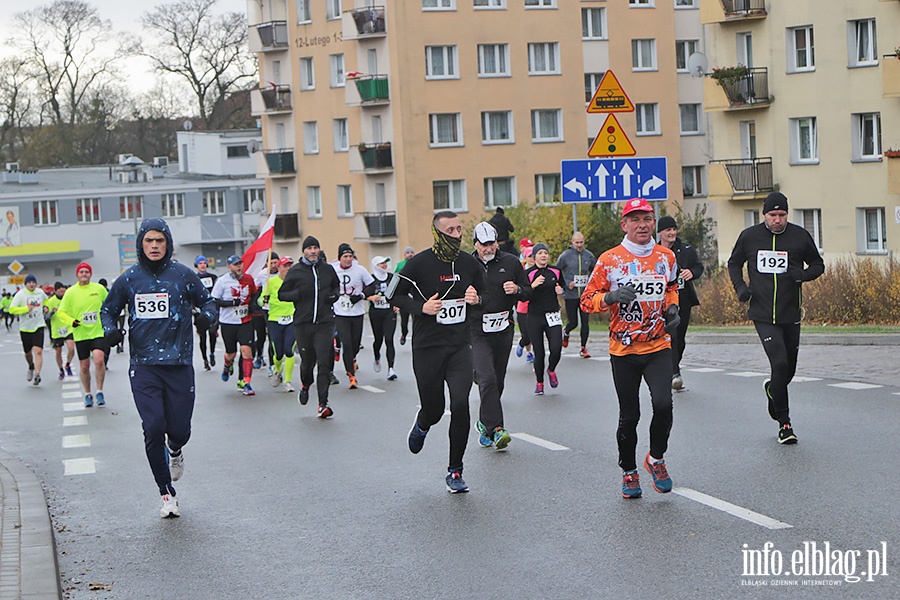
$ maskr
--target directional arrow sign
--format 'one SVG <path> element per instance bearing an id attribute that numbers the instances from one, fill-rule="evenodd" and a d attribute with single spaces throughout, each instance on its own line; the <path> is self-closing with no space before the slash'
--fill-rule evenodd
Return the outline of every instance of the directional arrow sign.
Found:
<path id="1" fill-rule="evenodd" d="M 566 160 L 561 161 L 562 189 L 562 199 L 563 203 L 576 202 L 614 202 L 627 200 L 634 197 L 642 197 L 648 200 L 668 200 L 667 171 L 667 162 L 665 157 L 617 158 Z"/>

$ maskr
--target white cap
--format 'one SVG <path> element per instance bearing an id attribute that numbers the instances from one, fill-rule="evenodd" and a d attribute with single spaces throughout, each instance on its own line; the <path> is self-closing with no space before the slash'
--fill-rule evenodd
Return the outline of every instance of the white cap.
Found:
<path id="1" fill-rule="evenodd" d="M 497 233 L 494 227 L 489 222 L 481 222 L 476 225 L 474 231 L 474 237 L 475 241 L 484 244 L 492 243 L 497 241 Z"/>
<path id="2" fill-rule="evenodd" d="M 383 263 L 389 262 L 391 260 L 390 257 L 380 256 L 375 256 L 371 261 L 373 265 L 377 265 Z"/>

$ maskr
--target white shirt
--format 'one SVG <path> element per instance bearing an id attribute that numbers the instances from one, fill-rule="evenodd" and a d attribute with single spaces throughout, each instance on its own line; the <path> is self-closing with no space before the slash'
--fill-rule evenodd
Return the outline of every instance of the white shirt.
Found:
<path id="1" fill-rule="evenodd" d="M 338 276 L 340 292 L 340 296 L 333 306 L 335 315 L 348 317 L 353 316 L 360 316 L 365 314 L 365 301 L 361 300 L 353 304 L 349 298 L 354 295 L 361 296 L 366 286 L 372 283 L 374 279 L 368 271 L 355 261 L 350 268 L 344 269 L 337 261 L 330 263 Z"/>

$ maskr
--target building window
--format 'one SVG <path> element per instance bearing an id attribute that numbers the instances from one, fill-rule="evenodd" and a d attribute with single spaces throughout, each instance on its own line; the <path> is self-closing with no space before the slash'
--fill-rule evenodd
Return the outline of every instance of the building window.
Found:
<path id="1" fill-rule="evenodd" d="M 430 114 L 430 147 L 455 146 L 463 146 L 461 128 L 461 113 L 446 113 L 444 114 Z"/>
<path id="2" fill-rule="evenodd" d="M 448 45 L 444 46 L 426 46 L 426 79 L 458 79 L 457 60 L 457 46 L 453 45 Z"/>
<path id="3" fill-rule="evenodd" d="M 330 83 L 331 87 L 344 87 L 345 85 L 344 53 L 330 55 Z"/>
<path id="4" fill-rule="evenodd" d="M 320 186 L 307 186 L 306 190 L 308 210 L 308 218 L 322 218 L 322 211 L 321 190 Z"/>
<path id="5" fill-rule="evenodd" d="M 342 8 L 342 4 L 341 0 L 326 0 L 327 11 L 326 15 L 329 20 L 341 19 Z"/>
<path id="6" fill-rule="evenodd" d="M 136 196 L 121 196 L 119 200 L 120 202 L 120 219 L 123 220 L 143 219 L 142 208 L 143 196 L 138 195 Z"/>
<path id="7" fill-rule="evenodd" d="M 657 135 L 660 133 L 658 115 L 658 103 L 648 103 L 646 104 L 636 104 L 636 111 L 637 135 Z"/>
<path id="8" fill-rule="evenodd" d="M 690 56 L 698 51 L 699 44 L 699 40 L 676 40 L 676 70 L 679 72 L 688 72 L 688 60 Z"/>
<path id="9" fill-rule="evenodd" d="M 602 40 L 607 38 L 606 19 L 606 8 L 581 8 L 582 22 L 582 36 L 584 40 Z"/>
<path id="10" fill-rule="evenodd" d="M 499 177 L 495 178 L 484 178 L 484 195 L 486 208 L 494 208 L 498 206 L 511 206 L 515 205 L 515 181 L 514 177 Z"/>
<path id="11" fill-rule="evenodd" d="M 815 70 L 814 35 L 812 26 L 788 29 L 788 72 L 802 72 Z"/>
<path id="12" fill-rule="evenodd" d="M 532 119 L 532 142 L 554 142 L 563 141 L 562 128 L 562 114 L 561 109 L 540 109 L 531 111 Z"/>
<path id="13" fill-rule="evenodd" d="M 249 188 L 243 190 L 243 198 L 242 207 L 244 213 L 255 213 L 260 214 L 264 213 L 266 209 L 265 188 Z M 281 209 L 285 209 L 283 205 Z"/>
<path id="14" fill-rule="evenodd" d="M 456 10 L 456 0 L 422 0 L 422 6 L 423 10 Z"/>
<path id="15" fill-rule="evenodd" d="M 297 0 L 297 15 L 298 23 L 307 23 L 311 22 L 311 11 L 310 6 L 311 0 Z"/>
<path id="16" fill-rule="evenodd" d="M 334 149 L 335 152 L 346 152 L 349 150 L 348 127 L 346 118 L 333 119 Z"/>
<path id="17" fill-rule="evenodd" d="M 818 163 L 818 157 L 817 150 L 816 117 L 806 117 L 790 119 L 789 123 L 790 127 L 790 138 L 791 162 L 795 164 L 810 163 Z"/>
<path id="18" fill-rule="evenodd" d="M 510 143 L 514 142 L 513 128 L 512 111 L 492 111 L 481 113 L 482 119 L 482 140 L 484 144 Z"/>
<path id="19" fill-rule="evenodd" d="M 338 217 L 352 217 L 353 215 L 352 189 L 350 185 L 337 185 Z"/>
<path id="20" fill-rule="evenodd" d="M 510 72 L 508 60 L 509 53 L 508 48 L 508 44 L 478 44 L 478 74 L 482 77 L 506 77 L 510 76 Z"/>
<path id="21" fill-rule="evenodd" d="M 744 224 L 745 228 L 750 227 L 756 225 L 760 223 L 760 211 L 757 209 L 744 209 Z"/>
<path id="22" fill-rule="evenodd" d="M 58 201 L 54 200 L 44 200 L 42 201 L 33 202 L 34 221 L 36 226 L 47 225 L 58 225 L 58 220 L 57 211 L 58 205 Z"/>
<path id="23" fill-rule="evenodd" d="M 680 131 L 682 135 L 693 135 L 701 133 L 700 124 L 701 104 L 679 104 L 680 114 Z"/>
<path id="24" fill-rule="evenodd" d="M 683 196 L 688 197 L 701 196 L 705 195 L 703 189 L 703 166 L 689 166 L 687 167 L 682 167 L 683 191 Z"/>
<path id="25" fill-rule="evenodd" d="M 300 59 L 300 90 L 311 90 L 315 89 L 315 81 L 313 59 L 312 57 L 305 57 Z"/>
<path id="26" fill-rule="evenodd" d="M 163 218 L 184 217 L 184 193 L 173 193 L 171 194 L 163 194 L 161 198 L 161 210 Z"/>
<path id="27" fill-rule="evenodd" d="M 93 223 L 100 222 L 100 198 L 84 198 L 76 200 L 77 223 Z"/>
<path id="28" fill-rule="evenodd" d="M 861 244 L 861 250 L 871 252 L 885 252 L 887 248 L 885 210 L 882 206 L 881 208 L 864 208 L 858 209 L 863 240 L 863 244 Z"/>
<path id="29" fill-rule="evenodd" d="M 698 0 L 675 0 L 675 9 L 695 8 L 699 7 L 698 6 Z"/>
<path id="30" fill-rule="evenodd" d="M 655 7 L 654 0 L 629 0 L 629 7 Z"/>
<path id="31" fill-rule="evenodd" d="M 632 41 L 632 65 L 633 71 L 648 71 L 657 69 L 656 52 L 656 39 L 636 39 Z"/>
<path id="32" fill-rule="evenodd" d="M 877 65 L 878 59 L 876 41 L 876 24 L 875 19 L 864 19 L 866 20 L 848 21 L 848 39 L 849 61 L 849 66 L 868 66 Z"/>
<path id="33" fill-rule="evenodd" d="M 852 127 L 853 131 L 852 148 L 852 155 L 854 160 L 876 160 L 882 157 L 881 136 L 881 124 L 880 113 L 863 113 L 852 115 Z"/>
<path id="34" fill-rule="evenodd" d="M 249 148 L 245 145 L 230 145 L 226 147 L 226 156 L 228 159 L 239 158 L 246 158 L 250 156 Z"/>
<path id="35" fill-rule="evenodd" d="M 506 0 L 474 0 L 473 5 L 476 10 L 481 9 L 506 9 Z"/>
<path id="36" fill-rule="evenodd" d="M 585 103 L 589 103 L 597 89 L 605 73 L 604 71 L 600 73 L 584 73 L 585 91 Z"/>
<path id="37" fill-rule="evenodd" d="M 800 220 L 800 224 L 811 236 L 816 244 L 817 249 L 821 252 L 823 251 L 822 229 L 821 214 L 821 209 L 802 209 L 797 212 Z"/>
<path id="38" fill-rule="evenodd" d="M 548 42 L 544 43 L 528 43 L 528 65 L 529 75 L 538 75 L 559 74 L 559 44 L 556 42 Z"/>
<path id="39" fill-rule="evenodd" d="M 535 198 L 537 203 L 550 203 L 559 202 L 561 197 L 560 180 L 560 174 L 557 173 L 553 174 L 539 174 L 535 175 Z"/>
<path id="40" fill-rule="evenodd" d="M 526 9 L 533 8 L 556 8 L 556 0 L 525 0 L 524 5 Z"/>
<path id="41" fill-rule="evenodd" d="M 467 206 L 465 180 L 433 181 L 433 206 L 435 211 L 444 210 L 462 211 L 463 212 L 467 211 Z"/>
<path id="42" fill-rule="evenodd" d="M 304 154 L 318 154 L 319 150 L 317 121 L 303 122 Z"/>
<path id="43" fill-rule="evenodd" d="M 202 192 L 203 211 L 205 215 L 220 215 L 225 214 L 225 194 L 224 190 L 208 190 Z"/>

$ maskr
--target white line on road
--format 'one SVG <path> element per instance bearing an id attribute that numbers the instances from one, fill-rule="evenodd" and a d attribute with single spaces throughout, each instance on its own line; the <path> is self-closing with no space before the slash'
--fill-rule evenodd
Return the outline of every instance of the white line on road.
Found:
<path id="1" fill-rule="evenodd" d="M 385 390 L 372 386 L 368 385 L 361 385 L 358 389 L 363 389 L 370 392 L 375 393 L 385 393 Z"/>
<path id="2" fill-rule="evenodd" d="M 753 523 L 771 529 L 783 529 L 792 528 L 793 526 L 728 502 L 689 488 L 679 487 L 675 487 L 673 492 L 687 498 Z"/>
<path id="3" fill-rule="evenodd" d="M 835 387 L 844 389 L 857 390 L 861 390 L 874 389 L 884 387 L 880 385 L 870 384 L 859 382 L 842 382 L 844 383 L 829 384 L 830 387 Z"/>
<path id="4" fill-rule="evenodd" d="M 71 435 L 63 436 L 62 441 L 62 448 L 70 448 L 89 447 L 91 443 L 89 434 L 80 434 L 76 435 Z"/>
<path id="5" fill-rule="evenodd" d="M 64 417 L 63 424 L 64 427 L 76 426 L 80 426 L 87 425 L 88 421 L 85 415 L 80 416 Z"/>
<path id="6" fill-rule="evenodd" d="M 525 433 L 511 433 L 510 435 L 513 437 L 521 440 L 554 451 L 569 450 L 569 448 L 541 438 Z"/>
<path id="7" fill-rule="evenodd" d="M 95 463 L 93 456 L 88 458 L 68 459 L 62 461 L 64 465 L 64 475 L 72 475 L 91 474 L 96 472 Z"/>
<path id="8" fill-rule="evenodd" d="M 791 381 L 792 383 L 797 382 L 804 382 L 821 381 L 821 378 L 811 377 L 799 376 L 795 376 Z"/>
<path id="9" fill-rule="evenodd" d="M 725 370 L 721 368 L 705 367 L 700 368 L 692 368 L 686 369 L 687 371 L 701 373 L 706 373 L 721 372 Z"/>
<path id="10" fill-rule="evenodd" d="M 69 402 L 63 404 L 63 410 L 66 412 L 80 411 L 85 409 L 83 402 Z"/>
<path id="11" fill-rule="evenodd" d="M 62 389 L 65 390 L 80 390 L 81 388 L 81 384 L 77 383 L 63 383 L 62 385 Z"/>
<path id="12" fill-rule="evenodd" d="M 765 373 L 749 371 L 743 371 L 745 372 L 740 372 L 726 373 L 731 376 L 748 378 L 757 377 L 762 377 L 768 375 Z"/>
<path id="13" fill-rule="evenodd" d="M 69 391 L 67 392 L 63 392 L 62 394 L 62 398 L 70 398 L 68 399 L 74 398 L 78 398 L 82 397 L 82 395 L 80 391 Z"/>

